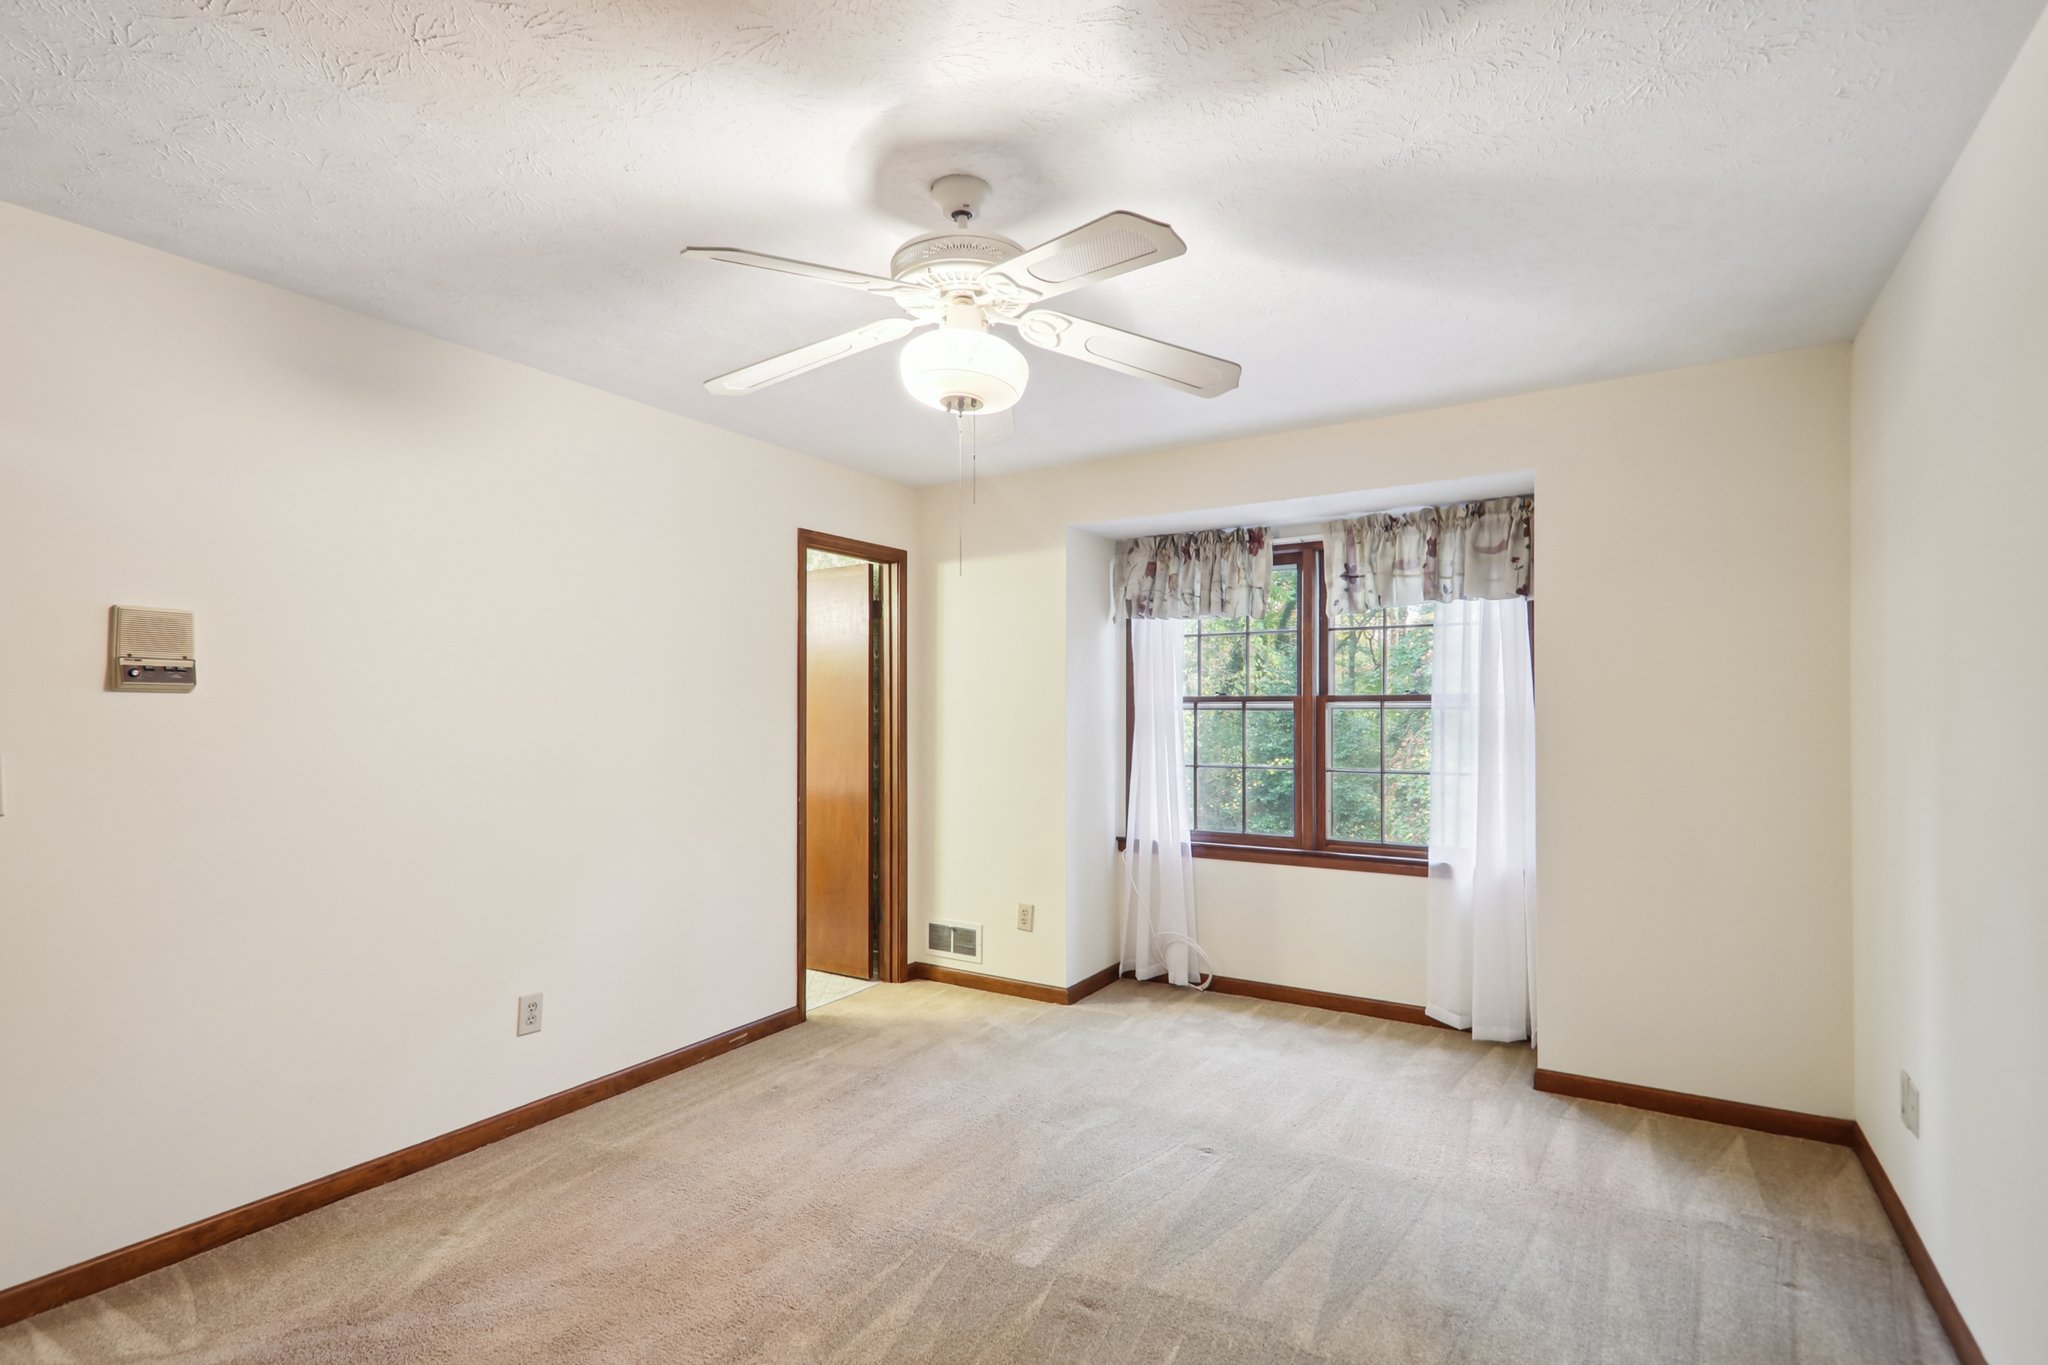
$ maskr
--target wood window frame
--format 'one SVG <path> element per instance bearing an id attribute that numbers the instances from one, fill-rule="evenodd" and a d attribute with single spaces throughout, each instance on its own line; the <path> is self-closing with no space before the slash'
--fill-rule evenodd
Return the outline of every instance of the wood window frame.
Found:
<path id="1" fill-rule="evenodd" d="M 1333 840 L 1328 834 L 1327 792 L 1329 768 L 1327 713 L 1331 703 L 1357 700 L 1386 701 L 1388 697 L 1333 697 L 1329 692 L 1331 635 L 1326 622 L 1322 541 L 1302 541 L 1275 548 L 1275 565 L 1294 564 L 1300 574 L 1297 653 L 1298 685 L 1292 700 L 1295 714 L 1295 834 L 1287 836 L 1194 831 L 1191 850 L 1197 858 L 1423 876 L 1429 871 L 1427 848 Z M 1128 620 L 1126 624 L 1126 784 L 1134 739 L 1134 683 Z M 1183 697 L 1183 705 L 1234 704 L 1247 707 L 1257 699 L 1248 694 L 1240 697 Z M 1427 693 L 1390 698 L 1397 701 L 1428 701 Z"/>

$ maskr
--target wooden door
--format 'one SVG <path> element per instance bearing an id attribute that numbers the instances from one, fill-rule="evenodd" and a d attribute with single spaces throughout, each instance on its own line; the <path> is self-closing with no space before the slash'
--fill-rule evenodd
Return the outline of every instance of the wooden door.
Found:
<path id="1" fill-rule="evenodd" d="M 872 858 L 872 567 L 863 564 L 809 570 L 806 576 L 805 647 L 805 861 L 806 964 L 810 969 L 866 979 L 870 975 Z"/>

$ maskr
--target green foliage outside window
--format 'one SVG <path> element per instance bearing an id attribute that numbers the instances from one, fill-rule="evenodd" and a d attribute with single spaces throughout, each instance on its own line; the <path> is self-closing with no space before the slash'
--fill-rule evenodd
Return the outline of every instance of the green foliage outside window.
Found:
<path id="1" fill-rule="evenodd" d="M 1431 717 L 1427 701 L 1376 701 L 1334 702 L 1329 709 L 1329 835 L 1339 841 L 1426 847 L 1429 833 Z M 1340 616 L 1331 626 L 1331 693 L 1341 697 L 1426 697 L 1430 690 L 1433 666 L 1435 606 L 1423 606 Z"/>
<path id="2" fill-rule="evenodd" d="M 1189 631 L 1184 685 L 1183 742 L 1188 765 L 1188 796 L 1198 832 L 1296 836 L 1296 697 L 1312 675 L 1299 654 L 1303 603 L 1301 567 L 1276 565 L 1266 612 L 1258 618 L 1209 619 L 1193 623 Z M 1432 677 L 1435 607 L 1424 606 L 1341 616 L 1330 622 L 1328 696 L 1328 744 L 1327 831 L 1332 841 L 1422 847 L 1429 841 L 1431 724 L 1428 697 Z"/>
<path id="3" fill-rule="evenodd" d="M 1184 713 L 1195 828 L 1208 832 L 1291 836 L 1295 831 L 1295 716 L 1291 700 L 1300 689 L 1299 628 L 1301 604 L 1300 569 L 1290 565 L 1275 567 L 1266 613 L 1256 619 L 1224 618 L 1198 621 L 1190 634 L 1184 689 L 1188 696 L 1238 698 L 1242 701 L 1188 705 Z M 1262 706 L 1255 699 L 1265 697 L 1290 699 Z"/>

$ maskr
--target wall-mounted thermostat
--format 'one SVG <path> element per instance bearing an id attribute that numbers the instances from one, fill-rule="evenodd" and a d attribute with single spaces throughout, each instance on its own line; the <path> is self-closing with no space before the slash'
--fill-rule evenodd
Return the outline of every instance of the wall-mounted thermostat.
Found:
<path id="1" fill-rule="evenodd" d="M 111 608 L 108 688 L 117 691 L 160 692 L 189 692 L 196 686 L 193 617 L 189 612 L 118 606 Z"/>

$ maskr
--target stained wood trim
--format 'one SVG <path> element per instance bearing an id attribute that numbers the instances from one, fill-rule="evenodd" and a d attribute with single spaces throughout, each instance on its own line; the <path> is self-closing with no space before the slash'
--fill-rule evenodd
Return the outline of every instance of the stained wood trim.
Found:
<path id="1" fill-rule="evenodd" d="M 1542 1092 L 1630 1107 L 1752 1130 L 1846 1146 L 1855 1145 L 1856 1121 L 1703 1096 L 1537 1068 L 1533 1088 Z"/>
<path id="2" fill-rule="evenodd" d="M 1426 878 L 1430 871 L 1427 859 L 1364 853 L 1195 842 L 1191 846 L 1192 856 L 1199 859 L 1309 867 L 1330 870 L 1362 871 Z M 1120 853 L 1127 847 L 1127 836 L 1118 835 L 1114 841 Z"/>
<path id="3" fill-rule="evenodd" d="M 947 967 L 925 962 L 913 962 L 910 969 L 913 979 L 929 981 L 1053 1004 L 1068 1004 L 1066 989 Z"/>
<path id="4" fill-rule="evenodd" d="M 901 549 L 834 534 L 801 528 L 798 535 L 803 538 L 806 547 L 876 562 L 901 564 L 906 562 L 906 552 Z"/>
<path id="5" fill-rule="evenodd" d="M 894 675 L 884 680 L 887 715 L 884 740 L 889 757 L 884 774 L 885 826 L 883 979 L 892 983 L 909 980 L 909 821 L 908 702 L 907 599 L 909 575 L 906 553 L 898 550 L 885 575 L 885 647 Z"/>
<path id="6" fill-rule="evenodd" d="M 1332 870 L 1361 871 L 1416 877 L 1428 877 L 1429 865 L 1425 859 L 1396 857 L 1363 853 L 1346 853 L 1328 849 L 1314 850 L 1194 842 L 1191 847 L 1195 858 L 1318 868 Z"/>
<path id="7" fill-rule="evenodd" d="M 1111 966 L 1065 988 L 963 970 L 926 962 L 915 962 L 910 965 L 911 978 L 973 989 L 1052 1004 L 1066 1005 L 1076 1003 L 1116 980 L 1118 968 Z"/>
<path id="8" fill-rule="evenodd" d="M 1422 1006 L 1227 977 L 1216 977 L 1208 989 L 1219 994 L 1256 998 L 1390 1020 L 1432 1028 L 1447 1029 L 1446 1025 L 1428 1016 Z"/>
<path id="9" fill-rule="evenodd" d="M 1113 964 L 1073 984 L 1066 988 L 1065 1003 L 1073 1004 L 1095 993 L 1115 981 L 1119 974 L 1117 965 Z"/>
<path id="10" fill-rule="evenodd" d="M 1988 1365 L 1988 1361 L 1947 1288 L 1913 1222 L 1860 1125 L 1856 1124 L 1851 1145 L 1881 1204 L 1893 1226 L 1961 1365 Z"/>
<path id="11" fill-rule="evenodd" d="M 807 1009 L 806 970 L 807 944 L 805 842 L 806 631 L 808 550 L 815 549 L 867 560 L 884 567 L 884 652 L 890 676 L 884 679 L 882 880 L 883 884 L 881 981 L 900 982 L 912 979 L 909 960 L 908 853 L 907 552 L 901 549 L 801 527 L 797 531 L 796 696 L 796 997 L 798 1011 Z"/>
<path id="12" fill-rule="evenodd" d="M 1627 1106 L 1749 1129 L 1847 1146 L 1854 1152 L 1898 1238 L 1961 1365 L 1989 1364 L 1860 1124 L 1852 1120 L 1772 1108 L 1540 1069 L 1535 1072 L 1535 1090 Z"/>
<path id="13" fill-rule="evenodd" d="M 1421 1006 L 1243 979 L 1218 976 L 1207 986 L 1212 993 L 1260 999 L 1441 1029 L 1449 1027 L 1427 1015 Z M 1164 983 L 1164 978 L 1150 978 L 1145 984 Z"/>
<path id="14" fill-rule="evenodd" d="M 807 765 L 806 742 L 807 729 L 808 603 L 808 552 L 812 545 L 808 532 L 800 528 L 797 535 L 795 587 L 796 595 L 795 810 L 795 1007 L 800 1016 L 808 1014 L 807 988 Z"/>
<path id="15" fill-rule="evenodd" d="M 802 1022 L 801 1010 L 791 1008 L 422 1142 L 0 1291 L 0 1327 L 159 1269 L 324 1206 L 438 1164 L 695 1065 Z"/>

